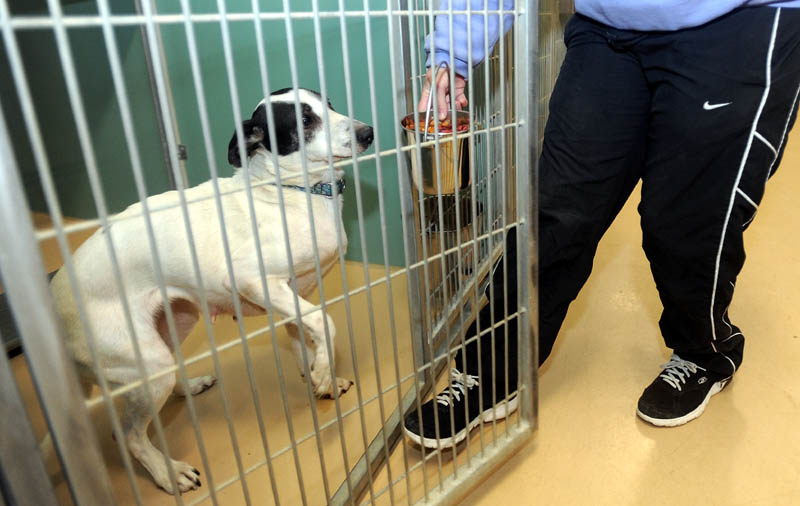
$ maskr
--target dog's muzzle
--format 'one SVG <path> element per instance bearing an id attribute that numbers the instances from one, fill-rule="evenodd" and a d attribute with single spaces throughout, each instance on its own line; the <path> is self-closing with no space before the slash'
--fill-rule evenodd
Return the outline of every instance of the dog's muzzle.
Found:
<path id="1" fill-rule="evenodd" d="M 365 151 L 372 143 L 374 139 L 373 127 L 366 125 L 361 127 L 356 130 L 356 139 L 359 145 L 360 151 Z"/>

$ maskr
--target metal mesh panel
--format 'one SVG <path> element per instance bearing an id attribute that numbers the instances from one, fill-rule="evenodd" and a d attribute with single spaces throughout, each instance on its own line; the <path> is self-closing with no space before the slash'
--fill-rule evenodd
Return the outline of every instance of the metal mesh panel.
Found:
<path id="1" fill-rule="evenodd" d="M 527 324 L 535 320 L 535 291 L 528 288 L 536 147 L 529 142 L 540 128 L 560 56 L 558 2 L 519 2 L 509 14 L 515 26 L 468 78 L 470 131 L 462 133 L 466 172 L 454 174 L 454 191 L 430 193 L 415 183 L 410 163 L 426 148 L 439 155 L 455 143 L 404 140 L 399 120 L 416 108 L 425 68 L 423 41 L 434 17 L 455 14 L 427 1 L 260 2 L 239 0 L 198 2 L 46 1 L 46 5 L 0 0 L 3 70 L 10 77 L 0 90 L 5 118 L 15 118 L 14 129 L 1 129 L 3 226 L 24 250 L 0 243 L 0 266 L 26 354 L 11 363 L 37 433 L 49 432 L 60 459 L 51 452 L 44 461 L 58 462 L 65 479 L 30 478 L 51 485 L 58 502 L 82 504 L 385 504 L 452 501 L 528 438 L 535 425 L 535 372 L 520 375 L 520 410 L 502 421 L 483 424 L 460 446 L 427 450 L 402 437 L 402 420 L 444 385 L 451 356 L 471 340 L 509 338 L 491 328 L 466 337 L 465 328 L 483 306 L 493 264 L 507 252 L 504 236 L 513 227 L 520 233 L 520 301 L 506 319 L 519 319 L 519 365 L 531 368 L 532 346 Z M 281 86 L 290 88 L 290 113 L 302 126 L 304 81 L 312 81 L 322 104 L 332 101 L 355 141 L 356 120 L 373 126 L 375 142 L 368 152 L 343 157 L 336 153 L 331 110 L 321 108 L 324 160 L 307 157 L 314 141 L 297 132 L 302 165 L 292 181 L 281 171 L 253 180 L 249 161 L 232 180 L 224 164 L 229 149 L 248 159 L 245 125 L 254 105 Z M 291 188 L 337 178 L 340 170 L 348 173 L 343 220 L 320 221 L 320 198 Z M 354 380 L 353 388 L 324 401 L 315 394 L 320 356 L 331 358 L 331 374 Z M 268 107 L 264 137 L 276 146 L 279 122 Z M 290 258 L 286 275 L 276 283 L 271 258 Z M 154 360 L 155 331 L 172 353 Z M 263 219 L 264 193 L 279 212 L 273 221 Z M 311 252 L 307 265 L 291 262 L 299 250 Z M 208 393 L 167 400 L 170 392 L 194 394 L 210 386 Z M 170 496 L 153 484 L 159 474 L 162 488 L 188 490 Z M 131 271 L 132 250 L 147 268 Z M 60 269 L 48 295 L 46 273 Z M 276 153 L 265 153 L 263 163 L 281 164 Z M 3 462 L 20 450 L 3 445 Z M 539 74 L 538 97 L 529 77 Z M 36 458 L 29 467 L 42 473 Z M 56 303 L 29 304 L 35 298 Z"/>

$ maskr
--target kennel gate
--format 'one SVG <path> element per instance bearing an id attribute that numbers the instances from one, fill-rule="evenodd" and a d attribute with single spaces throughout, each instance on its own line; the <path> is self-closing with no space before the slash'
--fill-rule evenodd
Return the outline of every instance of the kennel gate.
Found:
<path id="1" fill-rule="evenodd" d="M 336 417 L 322 422 L 308 390 L 312 431 L 295 434 L 275 333 L 291 319 L 268 318 L 268 326 L 247 332 L 239 319 L 234 337 L 218 346 L 207 307 L 202 314 L 210 344 L 208 350 L 185 358 L 179 351 L 176 367 L 160 374 L 178 372 L 178 381 L 186 382 L 188 368 L 209 360 L 218 376 L 225 430 L 229 433 L 235 461 L 228 473 L 220 473 L 204 443 L 195 399 L 187 398 L 186 407 L 206 479 L 202 489 L 172 498 L 164 495 L 160 502 L 229 504 L 226 494 L 238 483 L 245 503 L 258 504 L 247 478 L 267 468 L 269 500 L 281 501 L 274 468 L 291 455 L 301 503 L 318 504 L 318 496 L 309 497 L 309 468 L 320 467 L 325 501 L 334 504 L 417 502 L 451 502 L 529 437 L 536 424 L 536 348 L 523 330 L 520 341 L 520 410 L 504 423 L 488 424 L 469 437 L 462 451 L 413 449 L 402 435 L 402 418 L 435 390 L 456 349 L 465 344 L 464 328 L 485 302 L 483 294 L 492 264 L 504 253 L 503 233 L 516 225 L 523 259 L 533 250 L 535 208 L 533 171 L 516 169 L 535 165 L 537 145 L 527 139 L 541 139 L 542 101 L 553 84 L 558 57 L 558 1 L 516 2 L 512 32 L 500 40 L 488 61 L 470 73 L 468 90 L 473 131 L 462 135 L 470 144 L 470 183 L 450 194 L 426 194 L 414 180 L 408 157 L 418 156 L 424 145 L 404 146 L 398 121 L 418 100 L 424 64 L 422 42 L 436 14 L 453 14 L 423 0 L 365 4 L 354 10 L 345 10 L 343 2 L 326 11 L 314 1 L 310 10 L 292 10 L 288 0 L 278 10 L 260 9 L 257 1 L 249 11 L 226 12 L 226 2 L 216 2 L 217 12 L 191 13 L 188 1 L 183 0 L 177 13 L 158 13 L 153 2 L 144 0 L 136 13 L 116 13 L 106 0 L 97 0 L 97 13 L 66 13 L 58 0 L 49 0 L 47 13 L 36 15 L 14 13 L 8 0 L 0 0 L 0 27 L 13 81 L 53 226 L 45 230 L 34 230 L 7 124 L 0 116 L 0 222 L 4 231 L 15 231 L 15 240 L 0 243 L 0 267 L 41 407 L 58 451 L 68 491 L 56 497 L 42 463 L 27 414 L 6 358 L 0 360 L 2 401 L 6 411 L 0 449 L 3 495 L 9 504 L 54 504 L 68 494 L 76 504 L 147 503 L 149 480 L 138 475 L 126 449 L 113 399 L 132 388 L 147 388 L 147 376 L 130 385 L 100 384 L 100 394 L 85 400 L 59 337 L 61 330 L 49 301 L 41 255 L 44 242 L 55 240 L 71 277 L 69 235 L 107 226 L 115 219 L 108 214 L 68 32 L 84 28 L 101 29 L 139 198 L 147 194 L 114 29 L 128 25 L 142 28 L 158 115 L 167 146 L 169 175 L 180 193 L 186 181 L 172 103 L 172 90 L 161 45 L 160 29 L 173 25 L 184 26 L 211 177 L 216 177 L 207 110 L 194 30 L 196 24 L 218 24 L 237 125 L 242 123 L 238 104 L 229 25 L 249 22 L 262 48 L 262 22 L 282 22 L 288 36 L 293 87 L 299 86 L 292 42 L 292 21 L 312 20 L 317 51 L 322 54 L 320 20 L 339 20 L 343 47 L 348 45 L 345 21 L 361 17 L 366 26 L 371 110 L 377 135 L 374 60 L 369 37 L 371 24 L 385 20 L 389 38 L 393 130 L 383 132 L 396 146 L 376 153 L 337 163 L 337 167 L 354 166 L 375 160 L 380 181 L 382 163 L 396 162 L 405 265 L 393 271 L 385 257 L 375 280 L 363 261 L 364 284 L 320 301 L 321 306 L 345 303 L 348 325 L 337 319 L 340 338 L 339 364 L 349 347 L 357 382 L 358 373 L 349 298 L 366 295 L 371 338 L 369 354 L 379 364 L 372 291 L 387 286 L 391 337 L 384 344 L 393 350 L 388 384 L 376 371 L 377 391 L 366 399 L 357 383 L 346 409 L 347 396 L 334 400 Z M 51 174 L 51 166 L 17 38 L 20 32 L 48 30 L 55 38 L 80 145 L 99 218 L 77 223 L 66 223 Z M 224 389 L 222 354 L 239 348 L 248 373 L 242 387 L 250 391 L 263 459 L 246 462 L 237 443 L 237 425 Z M 270 335 L 280 387 L 280 409 L 287 424 L 288 444 L 272 451 L 252 359 L 254 338 Z M 124 501 L 110 478 L 93 420 L 101 417 L 109 421 L 119 452 L 116 472 L 129 482 Z M 528 282 L 520 282 L 520 306 L 513 315 L 525 330 L 536 320 L 536 292 Z M 392 284 L 405 278 L 408 329 L 398 328 L 396 309 L 404 302 L 392 299 Z M 411 340 L 411 373 L 400 375 L 398 341 Z M 344 478 L 337 490 L 325 465 L 340 456 Z M 156 415 L 154 444 L 168 451 L 165 426 Z M 263 94 L 269 91 L 269 74 L 264 55 L 260 50 L 258 64 Z M 314 445 L 316 461 L 303 468 L 298 457 L 302 445 Z M 353 180 L 356 192 L 360 234 L 364 238 L 361 186 Z M 352 118 L 352 78 L 346 61 L 347 111 Z M 383 249 L 387 248 L 384 200 L 379 192 Z M 522 261 L 518 267 L 521 279 L 530 280 L 535 265 Z M 379 405 L 378 423 L 367 426 L 364 412 Z M 358 424 L 357 437 L 346 443 L 344 424 Z M 339 442 L 326 448 L 322 439 L 336 430 Z M 326 97 L 323 62 L 318 59 L 321 93 Z M 448 144 L 427 142 L 440 152 Z M 117 273 L 118 290 L 125 290 Z M 495 329 L 481 329 L 484 337 Z"/>

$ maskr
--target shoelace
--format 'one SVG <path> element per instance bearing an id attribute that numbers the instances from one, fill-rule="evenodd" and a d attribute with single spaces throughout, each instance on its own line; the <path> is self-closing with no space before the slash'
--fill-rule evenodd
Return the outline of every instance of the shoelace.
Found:
<path id="1" fill-rule="evenodd" d="M 460 401 L 462 395 L 465 395 L 467 390 L 479 385 L 478 376 L 462 373 L 456 368 L 451 368 L 450 375 L 451 385 L 436 397 L 436 402 L 444 406 L 449 406 L 453 400 Z"/>
<path id="2" fill-rule="evenodd" d="M 692 362 L 681 359 L 678 355 L 673 355 L 668 363 L 661 366 L 665 371 L 660 376 L 663 380 L 679 391 L 682 390 L 681 384 L 685 384 L 688 378 L 699 370 L 706 371 L 706 369 Z"/>

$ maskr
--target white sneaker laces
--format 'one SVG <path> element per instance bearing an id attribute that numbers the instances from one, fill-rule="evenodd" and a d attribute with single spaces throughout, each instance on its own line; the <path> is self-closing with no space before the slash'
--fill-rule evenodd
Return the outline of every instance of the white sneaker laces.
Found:
<path id="1" fill-rule="evenodd" d="M 462 395 L 465 395 L 467 390 L 479 385 L 478 376 L 462 373 L 456 368 L 452 368 L 450 372 L 451 385 L 436 397 L 436 402 L 444 406 L 449 406 L 453 399 L 460 401 Z"/>
<path id="2" fill-rule="evenodd" d="M 678 355 L 673 355 L 668 363 L 661 366 L 665 372 L 659 376 L 666 382 L 679 391 L 682 390 L 681 384 L 685 384 L 687 379 L 698 370 L 706 371 L 706 369 L 692 362 L 681 359 Z"/>

